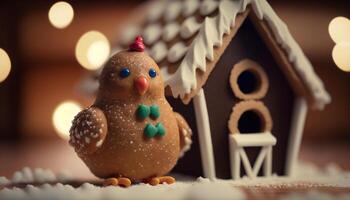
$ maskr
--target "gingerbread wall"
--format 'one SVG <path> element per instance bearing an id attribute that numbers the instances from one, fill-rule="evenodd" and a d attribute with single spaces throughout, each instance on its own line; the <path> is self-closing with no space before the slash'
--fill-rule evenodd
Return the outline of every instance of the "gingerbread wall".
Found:
<path id="1" fill-rule="evenodd" d="M 229 131 L 227 124 L 233 107 L 240 101 L 234 94 L 229 83 L 230 73 L 233 66 L 244 59 L 250 59 L 260 64 L 266 73 L 269 80 L 269 87 L 266 96 L 261 100 L 269 110 L 273 122 L 272 133 L 277 139 L 277 143 L 273 150 L 273 172 L 283 176 L 284 172 L 286 159 L 286 152 L 291 123 L 292 109 L 293 111 L 294 94 L 289 84 L 285 78 L 280 68 L 275 62 L 270 52 L 257 33 L 252 23 L 247 19 L 242 26 L 220 59 L 205 85 L 204 88 L 209 116 L 212 138 L 215 158 L 216 174 L 218 178 L 231 178 L 229 162 L 228 137 Z M 191 150 L 180 160 L 174 170 L 175 171 L 197 176 L 202 175 L 202 171 L 198 140 L 195 123 L 195 117 L 192 103 L 186 106 L 181 103 L 179 99 L 168 98 L 175 111 L 182 113 L 192 126 L 194 132 L 193 145 Z M 255 159 L 258 153 L 258 148 L 250 148 L 246 151 L 251 162 Z"/>

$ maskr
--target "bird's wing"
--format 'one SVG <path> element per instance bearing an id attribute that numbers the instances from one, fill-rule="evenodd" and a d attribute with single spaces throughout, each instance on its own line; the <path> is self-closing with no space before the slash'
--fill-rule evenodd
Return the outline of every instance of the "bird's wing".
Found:
<path id="1" fill-rule="evenodd" d="M 72 122 L 72 126 L 70 130 L 70 139 L 69 143 L 73 146 L 78 154 L 90 154 L 94 152 L 102 145 L 105 138 L 107 134 L 107 120 L 102 110 L 96 107 L 92 107 L 85 109 L 78 114 Z"/>
<path id="2" fill-rule="evenodd" d="M 192 131 L 185 119 L 184 120 L 183 116 L 178 113 L 174 112 L 177 123 L 179 129 L 180 139 L 180 153 L 179 157 L 182 157 L 186 151 L 187 152 L 190 148 L 192 143 L 192 138 L 191 140 L 192 135 Z"/>

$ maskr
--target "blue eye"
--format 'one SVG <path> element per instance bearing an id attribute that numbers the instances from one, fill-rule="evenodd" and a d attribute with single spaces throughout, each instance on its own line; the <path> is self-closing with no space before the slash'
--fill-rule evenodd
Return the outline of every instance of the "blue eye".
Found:
<path id="1" fill-rule="evenodd" d="M 149 76 L 152 78 L 156 77 L 157 73 L 155 70 L 156 69 L 151 68 L 149 71 Z"/>
<path id="2" fill-rule="evenodd" d="M 123 68 L 122 70 L 121 68 L 119 75 L 121 78 L 125 78 L 129 76 L 130 74 L 130 70 L 127 68 Z"/>

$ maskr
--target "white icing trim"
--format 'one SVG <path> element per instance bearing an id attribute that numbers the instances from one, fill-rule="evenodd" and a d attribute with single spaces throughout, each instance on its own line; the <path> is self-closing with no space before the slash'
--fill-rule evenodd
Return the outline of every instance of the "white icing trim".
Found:
<path id="1" fill-rule="evenodd" d="M 323 83 L 315 73 L 310 63 L 307 59 L 298 45 L 292 37 L 287 27 L 275 13 L 266 0 L 240 0 L 232 1 L 224 0 L 219 3 L 218 14 L 214 17 L 206 17 L 199 30 L 199 32 L 189 48 L 177 71 L 172 76 L 165 84 L 170 86 L 174 97 L 183 97 L 197 87 L 196 70 L 206 71 L 206 59 L 211 60 L 214 58 L 213 51 L 214 46 L 221 46 L 223 35 L 230 32 L 230 29 L 235 23 L 236 16 L 240 13 L 244 12 L 249 4 L 251 4 L 254 12 L 255 12 L 259 19 L 266 21 L 271 29 L 278 43 L 287 53 L 289 60 L 293 65 L 295 69 L 309 88 L 317 102 L 317 108 L 322 109 L 324 105 L 329 103 L 331 99 L 329 95 L 324 88 Z"/>
<path id="2" fill-rule="evenodd" d="M 158 42 L 154 45 L 150 51 L 150 54 L 153 59 L 158 63 L 160 62 L 166 57 L 167 53 L 167 48 L 165 43 L 161 41 Z"/>
<path id="3" fill-rule="evenodd" d="M 180 34 L 182 38 L 186 39 L 190 37 L 198 31 L 201 25 L 201 24 L 197 22 L 196 17 L 189 17 L 182 23 L 180 31 Z"/>
<path id="4" fill-rule="evenodd" d="M 289 176 L 293 176 L 295 172 L 294 170 L 298 160 L 298 156 L 300 148 L 304 126 L 306 120 L 307 112 L 308 108 L 306 100 L 303 98 L 296 98 L 294 105 L 291 127 L 288 146 L 287 152 L 286 167 L 286 174 Z"/>
<path id="5" fill-rule="evenodd" d="M 187 17 L 193 14 L 194 14 L 194 12 L 198 9 L 199 5 L 199 1 L 197 0 L 187 0 L 185 1 L 184 1 L 182 9 L 182 15 L 185 17 Z"/>
<path id="6" fill-rule="evenodd" d="M 208 15 L 215 11 L 218 7 L 219 3 L 218 1 L 209 0 L 205 0 L 205 1 L 201 3 L 200 8 L 200 14 L 204 16 Z"/>
<path id="7" fill-rule="evenodd" d="M 162 26 L 159 24 L 150 24 L 150 25 L 146 27 L 142 35 L 145 43 L 148 45 L 150 45 L 154 43 L 155 41 L 159 39 L 162 33 Z"/>
<path id="8" fill-rule="evenodd" d="M 253 147 L 260 146 L 275 145 L 276 143 L 276 139 L 271 133 L 267 132 L 265 133 L 251 133 L 247 134 L 233 133 L 230 134 L 234 140 L 235 144 L 235 146 L 242 147 L 248 146 Z"/>
<path id="9" fill-rule="evenodd" d="M 175 38 L 175 36 L 179 33 L 180 27 L 178 23 L 174 22 L 172 23 L 170 23 L 166 25 L 163 31 L 163 35 L 162 36 L 163 40 L 167 42 L 170 41 Z"/>
<path id="10" fill-rule="evenodd" d="M 311 64 L 304 54 L 300 47 L 296 42 L 289 32 L 288 27 L 284 23 L 277 15 L 270 6 L 265 0 L 260 2 L 255 0 L 253 3 L 253 7 L 258 17 L 262 20 L 262 19 L 266 20 L 273 32 L 276 39 L 279 44 L 287 53 L 290 62 L 293 63 L 295 69 L 305 82 L 306 84 L 312 92 L 314 96 L 317 101 L 317 108 L 323 109 L 326 104 L 330 103 L 331 99 L 329 94 L 325 90 L 322 82 L 315 72 Z"/>
<path id="11" fill-rule="evenodd" d="M 174 97 L 178 97 L 180 95 L 182 99 L 186 93 L 190 93 L 193 88 L 194 90 L 197 86 L 196 73 L 196 69 L 200 69 L 202 71 L 206 71 L 206 58 L 210 60 L 214 60 L 213 47 L 216 46 L 221 46 L 224 33 L 230 33 L 230 28 L 234 21 L 236 14 L 240 11 L 237 5 L 238 1 L 230 2 L 232 1 L 221 1 L 219 8 L 219 12 L 217 16 L 212 18 L 206 17 L 196 37 L 190 46 L 188 51 L 181 63 L 177 71 L 173 75 L 169 81 L 165 82 L 165 84 L 170 86 Z"/>
<path id="12" fill-rule="evenodd" d="M 170 63 L 173 63 L 179 61 L 185 54 L 187 50 L 187 48 L 183 42 L 179 42 L 175 44 L 170 48 L 170 49 L 168 53 L 167 58 Z"/>
<path id="13" fill-rule="evenodd" d="M 236 180 L 242 178 L 240 177 L 241 165 L 241 161 L 245 171 L 247 175 L 251 180 L 257 178 L 260 168 L 264 168 L 264 176 L 267 177 L 271 176 L 272 172 L 272 148 L 276 143 L 276 138 L 272 134 L 268 132 L 263 133 L 243 134 L 229 134 L 230 163 L 231 169 L 231 174 L 232 178 Z M 252 167 L 244 148 L 245 147 L 257 146 L 262 147 L 258 156 Z"/>
<path id="14" fill-rule="evenodd" d="M 197 128 L 200 148 L 201 156 L 203 171 L 204 176 L 209 179 L 214 180 L 216 179 L 215 166 L 213 149 L 211 135 L 209 118 L 207 108 L 205 96 L 203 89 L 200 89 L 200 90 L 194 98 L 193 100 L 196 119 Z"/>
<path id="15" fill-rule="evenodd" d="M 182 3 L 179 1 L 170 1 L 170 2 L 167 6 L 165 10 L 164 16 L 164 20 L 167 22 L 175 20 L 180 14 L 181 12 L 182 7 Z"/>

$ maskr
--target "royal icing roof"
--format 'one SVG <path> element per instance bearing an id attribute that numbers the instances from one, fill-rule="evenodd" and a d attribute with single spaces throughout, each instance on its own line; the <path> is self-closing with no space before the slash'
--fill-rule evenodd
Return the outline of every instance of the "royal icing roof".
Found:
<path id="1" fill-rule="evenodd" d="M 148 47 L 147 51 L 161 67 L 166 86 L 170 87 L 174 97 L 183 97 L 197 87 L 196 69 L 206 72 L 206 62 L 214 59 L 214 47 L 218 47 L 222 45 L 223 38 L 224 34 L 229 34 L 231 29 L 235 24 L 236 16 L 246 10 L 248 5 L 252 6 L 253 10 L 259 19 L 265 20 L 271 29 L 276 40 L 288 55 L 288 59 L 293 65 L 296 71 L 305 83 L 315 100 L 318 108 L 322 109 L 324 105 L 329 103 L 331 99 L 324 87 L 322 82 L 315 72 L 312 66 L 296 42 L 291 35 L 287 27 L 276 14 L 266 0 L 223 0 L 219 1 L 209 0 L 193 0 L 189 1 L 153 1 L 148 8 L 149 11 L 144 23 L 139 26 L 131 26 L 124 31 L 120 38 L 120 45 L 128 45 L 137 35 L 142 35 L 146 44 Z M 167 65 L 176 63 L 178 67 L 174 73 L 170 74 L 167 69 Z M 198 14 L 205 18 L 201 21 L 196 18 Z"/>

